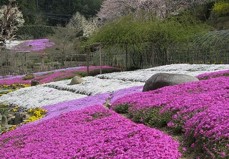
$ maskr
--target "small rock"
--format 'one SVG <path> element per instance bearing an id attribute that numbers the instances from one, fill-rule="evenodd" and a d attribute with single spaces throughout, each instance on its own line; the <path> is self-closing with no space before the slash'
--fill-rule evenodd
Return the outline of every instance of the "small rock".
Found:
<path id="1" fill-rule="evenodd" d="M 34 86 L 39 85 L 39 81 L 35 80 L 32 80 L 31 82 L 31 86 Z"/>
<path id="2" fill-rule="evenodd" d="M 80 77 L 78 76 L 74 76 L 76 77 L 73 77 L 69 85 L 73 85 L 82 83 L 83 81 L 84 80 Z"/>
<path id="3" fill-rule="evenodd" d="M 24 114 L 19 113 L 15 113 L 15 116 L 13 125 L 17 125 L 23 122 Z"/>

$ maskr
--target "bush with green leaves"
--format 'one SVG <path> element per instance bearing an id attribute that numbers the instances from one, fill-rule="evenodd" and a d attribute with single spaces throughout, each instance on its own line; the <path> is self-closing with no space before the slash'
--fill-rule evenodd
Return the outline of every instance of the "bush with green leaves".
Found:
<path id="1" fill-rule="evenodd" d="M 216 15 L 221 16 L 228 16 L 229 14 L 229 1 L 227 0 L 221 0 L 219 1 L 214 4 L 213 11 Z"/>
<path id="2" fill-rule="evenodd" d="M 30 80 L 35 78 L 34 74 L 30 73 L 32 74 L 26 74 L 23 78 L 23 80 Z"/>
<path id="3" fill-rule="evenodd" d="M 192 16 L 187 14 L 182 15 L 174 16 L 163 20 L 152 17 L 150 19 L 146 19 L 139 17 L 137 18 L 133 15 L 126 16 L 105 25 L 89 39 L 89 43 L 98 43 L 98 42 L 107 47 L 108 46 L 118 45 L 126 50 L 126 53 L 131 50 L 127 48 L 128 45 L 137 46 L 136 49 L 132 49 L 133 53 L 137 52 L 142 55 L 142 50 L 147 47 L 146 43 L 149 43 L 149 45 L 153 46 L 157 53 L 161 58 L 160 64 L 166 64 L 168 60 L 170 55 L 169 48 L 179 43 L 187 43 L 193 37 L 198 34 L 206 33 L 210 28 L 209 26 L 197 20 Z M 129 55 L 132 56 L 133 54 Z"/>

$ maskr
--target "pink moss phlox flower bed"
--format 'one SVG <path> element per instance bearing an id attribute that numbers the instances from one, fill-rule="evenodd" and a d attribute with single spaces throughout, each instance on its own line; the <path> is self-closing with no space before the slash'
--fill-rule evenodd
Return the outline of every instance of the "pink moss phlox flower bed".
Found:
<path id="1" fill-rule="evenodd" d="M 221 71 L 213 72 L 209 73 L 205 73 L 197 76 L 198 79 L 202 80 L 207 79 L 214 78 L 222 76 L 229 76 L 229 70 L 225 70 Z"/>
<path id="2" fill-rule="evenodd" d="M 112 111 L 107 109 L 100 105 L 96 105 L 79 111 L 75 111 L 67 113 L 58 117 L 47 120 L 38 124 L 20 128 L 2 135 L 0 138 L 0 158 L 3 159 L 59 159 L 90 158 L 114 158 L 119 159 L 142 158 L 165 159 L 177 159 L 181 157 L 181 155 L 178 150 L 179 143 L 173 140 L 172 138 L 156 129 L 149 128 L 141 124 L 136 124 Z"/>
<path id="3" fill-rule="evenodd" d="M 74 77 L 77 73 L 81 72 L 85 72 L 87 71 L 87 67 L 85 66 L 82 66 L 78 67 L 64 69 L 54 70 L 53 71 L 41 72 L 34 73 L 35 77 L 34 80 L 38 80 L 41 84 L 51 82 L 58 80 L 69 78 L 70 78 Z M 31 82 L 31 80 L 23 80 L 24 75 L 20 75 L 22 76 L 13 76 L 8 78 L 4 78 L 0 79 L 0 85 L 4 85 L 19 84 L 30 84 Z M 101 66 L 90 66 L 89 69 L 91 71 L 98 69 L 100 69 L 100 67 Z M 114 67 L 108 66 L 102 66 L 101 68 L 104 69 L 111 69 Z"/>
<path id="4" fill-rule="evenodd" d="M 54 46 L 55 44 L 48 39 L 38 39 L 34 40 L 28 40 L 12 48 L 12 50 L 16 51 L 17 52 L 40 52 L 46 49 L 47 48 Z"/>
<path id="5" fill-rule="evenodd" d="M 208 155 L 220 158 L 229 157 L 229 93 L 229 77 L 219 77 L 206 80 L 168 87 L 166 87 L 153 91 L 137 93 L 122 97 L 113 102 L 112 108 L 115 110 L 125 105 L 129 105 L 128 113 L 135 117 L 141 112 L 142 117 L 147 116 L 150 111 L 158 109 L 160 110 L 156 117 L 159 119 L 165 116 L 169 115 L 166 121 L 167 125 L 170 129 L 177 129 L 181 128 L 185 135 L 185 137 L 190 143 L 196 151 L 203 149 Z M 149 122 L 142 119 L 141 122 Z"/>

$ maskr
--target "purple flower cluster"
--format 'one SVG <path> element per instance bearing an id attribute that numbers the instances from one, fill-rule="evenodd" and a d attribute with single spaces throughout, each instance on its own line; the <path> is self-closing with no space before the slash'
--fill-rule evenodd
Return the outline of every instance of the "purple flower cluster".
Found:
<path id="1" fill-rule="evenodd" d="M 75 111 L 64 114 L 58 117 L 47 120 L 38 124 L 20 128 L 2 135 L 0 138 L 0 158 L 3 159 L 49 159 L 58 159 L 89 158 L 117 158 L 115 159 L 124 158 L 122 159 L 137 158 L 170 159 L 177 159 L 181 157 L 181 155 L 178 150 L 179 143 L 173 140 L 172 138 L 156 129 L 152 129 L 140 124 L 136 124 L 127 119 L 100 105 L 96 105 L 79 111 Z"/>
<path id="2" fill-rule="evenodd" d="M 196 77 L 199 78 L 201 80 L 213 78 L 224 76 L 229 76 L 229 70 L 222 70 L 224 71 L 220 71 L 208 73 L 201 74 Z"/>
<path id="3" fill-rule="evenodd" d="M 55 81 L 60 80 L 67 79 L 65 78 L 70 78 L 74 77 L 77 73 L 81 72 L 85 72 L 87 71 L 87 67 L 85 66 L 79 66 L 81 67 L 77 67 L 62 69 L 56 70 L 44 72 L 40 72 L 34 73 L 35 77 L 35 80 L 39 81 L 41 83 L 46 83 Z M 13 76 L 8 78 L 4 78 L 0 79 L 0 85 L 4 85 L 19 84 L 30 84 L 31 82 L 31 80 L 23 80 L 24 75 L 19 75 L 21 76 Z M 114 67 L 108 66 L 90 66 L 89 69 L 91 71 L 101 68 L 104 69 L 111 69 Z"/>
<path id="4" fill-rule="evenodd" d="M 99 105 L 103 105 L 106 101 L 106 99 L 111 95 L 108 93 L 103 93 L 105 94 L 94 95 L 96 96 L 91 96 L 79 99 L 68 101 L 63 102 L 52 105 L 48 105 L 44 107 L 43 108 L 48 111 L 48 112 L 45 118 L 41 119 L 42 120 L 40 121 L 49 119 L 55 117 L 56 117 L 62 114 L 77 110 L 80 110 L 85 108 L 90 107 L 96 104 Z M 38 122 L 40 122 L 39 120 Z"/>
<path id="5" fill-rule="evenodd" d="M 142 92 L 143 87 L 141 86 L 134 86 L 136 87 L 127 88 L 116 91 L 112 94 L 110 101 L 110 104 L 112 104 L 118 99 L 127 95 L 130 95 L 138 92 Z"/>
<path id="6" fill-rule="evenodd" d="M 206 80 L 178 85 L 169 87 L 165 87 L 154 91 L 137 93 L 125 96 L 114 101 L 112 107 L 113 109 L 117 110 L 117 108 L 123 105 L 129 105 L 128 112 L 134 116 L 141 112 L 144 118 L 150 111 L 158 109 L 160 110 L 157 115 L 156 119 L 160 119 L 169 114 L 166 122 L 168 127 L 176 129 L 180 128 L 184 131 L 185 137 L 190 143 L 190 145 L 196 145 L 193 147 L 197 150 L 202 148 L 208 155 L 218 157 L 218 158 L 223 157 L 222 155 L 229 157 L 229 94 L 229 77 L 219 77 Z"/>
<path id="7" fill-rule="evenodd" d="M 48 39 L 38 39 L 34 40 L 28 40 L 22 43 L 21 43 L 13 48 L 11 49 L 17 52 L 39 52 L 45 50 L 47 48 L 54 46 L 55 44 Z"/>

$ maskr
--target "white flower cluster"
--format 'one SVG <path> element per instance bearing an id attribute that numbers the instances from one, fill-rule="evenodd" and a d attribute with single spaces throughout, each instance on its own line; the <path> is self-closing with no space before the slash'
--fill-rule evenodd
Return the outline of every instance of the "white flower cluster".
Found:
<path id="1" fill-rule="evenodd" d="M 136 86 L 141 86 L 145 84 L 141 82 L 123 81 L 124 80 L 111 79 L 102 79 L 95 77 L 89 77 L 91 76 L 83 78 L 84 82 L 80 84 L 74 85 L 68 85 L 70 82 L 70 80 L 66 80 L 62 81 L 49 83 L 45 85 L 45 86 L 58 89 L 59 90 L 65 90 L 81 94 L 90 95 L 94 95 L 107 92 L 111 92 L 110 93 L 120 89 Z"/>
<path id="2" fill-rule="evenodd" d="M 120 16 L 127 15 L 134 12 L 135 13 L 144 11 L 148 13 L 152 14 L 158 17 L 163 18 L 167 16 L 168 14 L 172 13 L 174 14 L 184 9 L 189 7 L 194 6 L 197 4 L 202 4 L 208 2 L 215 1 L 213 0 L 163 0 L 104 0 L 101 7 L 100 11 L 98 13 L 98 17 L 104 21 L 107 20 L 113 20 Z"/>
<path id="3" fill-rule="evenodd" d="M 13 104 L 23 107 L 30 108 L 36 107 L 40 107 L 51 104 L 55 104 L 61 102 L 76 99 L 86 97 L 86 95 L 79 94 L 73 93 L 66 91 L 60 91 L 56 89 L 40 86 L 35 86 L 33 87 L 23 88 L 8 94 L 4 95 L 0 97 L 0 103 L 4 103 Z"/>
<path id="4" fill-rule="evenodd" d="M 77 11 L 75 15 L 73 15 L 73 16 L 70 20 L 70 21 L 67 26 L 68 28 L 75 29 L 79 31 L 83 30 L 83 36 L 85 37 L 89 37 L 98 27 L 97 28 L 97 23 L 95 19 L 88 19 L 88 20 L 82 15 L 78 12 Z"/>

